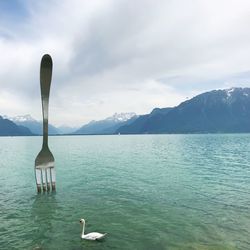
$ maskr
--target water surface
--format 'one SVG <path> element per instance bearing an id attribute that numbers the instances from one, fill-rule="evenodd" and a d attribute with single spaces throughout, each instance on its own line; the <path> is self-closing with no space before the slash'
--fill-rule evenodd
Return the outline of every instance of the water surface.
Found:
<path id="1" fill-rule="evenodd" d="M 41 137 L 0 137 L 0 249 L 86 249 L 136 249 L 140 250 L 155 249 L 200 249 L 219 250 L 226 249 L 250 249 L 250 134 L 216 135 L 149 135 L 119 136 L 93 136 L 51 137 L 49 143 L 56 160 L 57 178 L 57 193 L 36 195 L 33 165 L 35 158 L 41 147 Z M 79 222 L 80 217 L 87 220 L 87 231 L 109 232 L 107 238 L 101 242 L 87 242 L 80 239 L 81 228 Z"/>

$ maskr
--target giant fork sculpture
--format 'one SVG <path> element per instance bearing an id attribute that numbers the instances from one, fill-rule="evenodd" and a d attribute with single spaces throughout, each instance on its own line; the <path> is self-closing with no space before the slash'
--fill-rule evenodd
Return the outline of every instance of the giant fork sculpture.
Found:
<path id="1" fill-rule="evenodd" d="M 40 76 L 41 98 L 42 102 L 43 124 L 43 141 L 42 148 L 35 160 L 35 172 L 37 188 L 37 192 L 46 191 L 50 191 L 50 189 L 55 190 L 55 175 L 54 158 L 48 146 L 48 117 L 49 97 L 51 81 L 52 73 L 52 61 L 51 56 L 47 54 L 42 57 L 40 69 Z"/>

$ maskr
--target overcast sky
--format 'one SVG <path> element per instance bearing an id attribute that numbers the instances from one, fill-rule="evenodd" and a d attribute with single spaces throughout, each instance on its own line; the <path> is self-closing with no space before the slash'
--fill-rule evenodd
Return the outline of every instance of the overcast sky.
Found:
<path id="1" fill-rule="evenodd" d="M 50 123 L 57 125 L 65 124 L 79 126 L 90 121 L 104 118 L 116 112 L 135 112 L 139 114 L 149 113 L 155 107 L 174 106 L 188 98 L 205 91 L 236 86 L 250 87 L 250 0 L 132 0 L 46 0 L 8 1 L 0 0 L 0 115 L 11 116 L 29 114 L 41 121 L 41 110 L 39 74 L 40 61 L 43 54 L 49 53 L 54 61 L 50 100 Z"/>

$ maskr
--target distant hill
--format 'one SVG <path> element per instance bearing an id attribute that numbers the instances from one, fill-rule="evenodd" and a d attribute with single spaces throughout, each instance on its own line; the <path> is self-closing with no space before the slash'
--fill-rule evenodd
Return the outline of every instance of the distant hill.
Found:
<path id="1" fill-rule="evenodd" d="M 163 109 L 154 109 L 150 114 L 146 115 L 140 116 L 130 124 L 124 125 L 117 129 L 116 133 L 126 134 L 165 133 L 235 133 L 250 132 L 250 88 L 230 88 L 232 89 L 219 90 L 215 90 L 198 95 L 195 97 L 182 103 L 176 107 Z"/>
<path id="2" fill-rule="evenodd" d="M 77 127 L 71 127 L 64 125 L 57 127 L 56 128 L 59 134 L 70 134 L 74 132 L 79 128 Z"/>
<path id="3" fill-rule="evenodd" d="M 123 124 L 119 127 L 115 133 L 135 134 L 148 133 L 146 132 L 141 132 L 144 131 L 148 131 L 148 127 L 151 126 L 153 126 L 154 123 L 160 123 L 163 116 L 167 114 L 172 108 L 165 108 L 159 109 L 161 108 L 155 108 L 150 114 L 142 115 L 141 115 L 136 119 L 128 124 Z"/>
<path id="4" fill-rule="evenodd" d="M 4 116 L 8 119 L 14 122 L 15 124 L 27 127 L 32 133 L 38 135 L 42 135 L 42 127 L 43 129 L 42 121 L 38 121 L 29 115 L 20 115 L 18 116 L 12 117 Z M 58 134 L 60 133 L 58 129 L 54 126 L 50 124 L 49 125 L 48 130 L 49 128 L 49 134 L 52 135 Z"/>
<path id="5" fill-rule="evenodd" d="M 114 115 L 103 120 L 97 121 L 92 121 L 88 124 L 84 125 L 79 129 L 72 134 L 114 134 L 119 127 L 133 121 L 137 117 L 135 113 L 115 113 Z"/>
<path id="6" fill-rule="evenodd" d="M 4 119 L 1 115 L 0 117 L 0 136 L 28 136 L 33 135 L 29 129 L 23 126 L 19 126 L 17 125 L 13 122 L 7 119 Z"/>

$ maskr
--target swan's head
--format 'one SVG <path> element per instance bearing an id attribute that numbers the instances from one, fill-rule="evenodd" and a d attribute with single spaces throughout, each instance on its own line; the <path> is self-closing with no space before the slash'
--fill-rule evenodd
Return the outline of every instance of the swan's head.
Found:
<path id="1" fill-rule="evenodd" d="M 80 219 L 80 223 L 83 224 L 85 224 L 85 220 L 84 219 Z"/>

